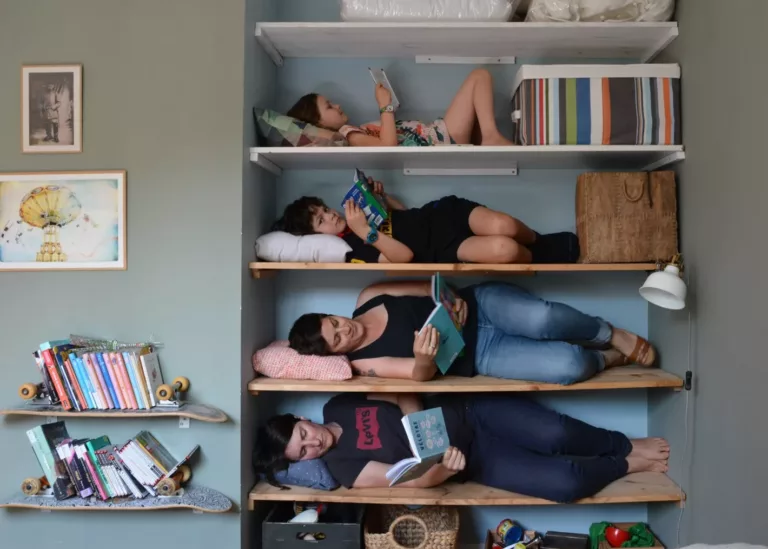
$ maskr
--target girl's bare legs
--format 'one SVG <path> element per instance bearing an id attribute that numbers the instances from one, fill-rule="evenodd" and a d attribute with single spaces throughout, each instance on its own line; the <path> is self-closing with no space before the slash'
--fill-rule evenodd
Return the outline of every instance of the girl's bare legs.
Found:
<path id="1" fill-rule="evenodd" d="M 508 236 L 496 235 L 494 236 L 473 236 L 463 241 L 457 252 L 458 259 L 463 262 L 496 264 L 519 263 L 530 263 L 532 259 L 531 252 L 524 246 Z"/>
<path id="2" fill-rule="evenodd" d="M 494 107 L 492 77 L 486 69 L 475 69 L 467 78 L 454 98 L 444 117 L 449 134 L 458 144 L 471 144 L 473 129 L 476 121 L 479 125 L 482 138 L 481 145 L 489 146 L 494 145 L 513 145 L 513 143 L 502 136 L 497 127 L 494 114 Z"/>
<path id="3" fill-rule="evenodd" d="M 533 243 L 536 239 L 536 233 L 521 221 L 507 214 L 484 207 L 480 206 L 473 209 L 469 217 L 469 224 L 470 228 L 475 235 L 484 236 L 500 235 L 510 237 L 522 244 L 528 245 Z"/>

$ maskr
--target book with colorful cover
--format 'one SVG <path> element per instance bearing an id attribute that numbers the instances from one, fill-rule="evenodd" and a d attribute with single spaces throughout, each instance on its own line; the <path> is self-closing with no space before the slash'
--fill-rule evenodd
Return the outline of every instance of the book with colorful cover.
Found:
<path id="1" fill-rule="evenodd" d="M 78 358 L 75 352 L 69 351 L 63 355 L 64 360 L 68 363 L 74 372 L 82 397 L 84 398 L 87 409 L 96 409 L 100 408 L 96 399 L 91 385 L 90 378 L 83 363 Z"/>
<path id="2" fill-rule="evenodd" d="M 434 361 L 442 374 L 446 374 L 450 367 L 466 346 L 462 334 L 463 328 L 455 310 L 457 295 L 445 282 L 438 272 L 432 277 L 431 286 L 431 296 L 436 306 L 426 321 L 421 331 L 431 324 L 439 333 L 439 344 Z"/>
<path id="3" fill-rule="evenodd" d="M 97 367 L 102 374 L 103 380 L 107 390 L 113 403 L 113 409 L 121 409 L 120 402 L 117 395 L 117 390 L 113 384 L 111 375 L 109 369 L 100 353 L 94 352 L 89 354 L 95 367 Z"/>
<path id="4" fill-rule="evenodd" d="M 441 461 L 444 454 L 450 445 L 444 418 L 441 408 L 435 408 L 406 415 L 401 419 L 414 457 L 404 459 L 395 464 L 387 471 L 386 476 L 392 486 L 410 481 L 419 478 L 435 465 Z"/>
<path id="5" fill-rule="evenodd" d="M 79 384 L 72 368 L 67 359 L 70 350 L 75 347 L 67 340 L 59 342 L 52 342 L 51 351 L 57 367 L 62 376 L 71 401 L 77 411 L 87 409 L 87 405 L 80 390 Z"/>
<path id="6" fill-rule="evenodd" d="M 347 201 L 352 200 L 359 206 L 365 215 L 369 225 L 373 227 L 377 228 L 389 217 L 385 206 L 375 194 L 368 182 L 366 175 L 361 170 L 356 169 L 352 186 L 346 194 L 341 204 L 342 210 Z"/>
<path id="7" fill-rule="evenodd" d="M 75 495 L 76 490 L 64 461 L 60 458 L 56 448 L 63 441 L 70 438 L 64 422 L 60 421 L 54 423 L 44 424 L 27 431 L 27 435 L 36 456 L 47 479 L 53 490 L 54 497 L 58 500 L 66 499 Z"/>
<path id="8" fill-rule="evenodd" d="M 56 404 L 60 402 L 60 398 L 57 393 L 53 382 L 42 357 L 41 352 L 38 350 L 32 353 L 37 367 L 40 372 L 44 387 L 50 398 L 52 404 Z"/>
<path id="9" fill-rule="evenodd" d="M 113 396 L 116 400 L 117 406 L 120 409 L 127 409 L 126 401 L 124 399 L 122 390 L 121 390 L 119 378 L 117 373 L 113 366 L 108 354 L 103 352 L 95 352 L 94 354 L 101 365 L 103 364 L 108 376 L 110 386 L 110 390 L 114 392 Z"/>
<path id="10" fill-rule="evenodd" d="M 53 345 L 67 343 L 64 341 L 46 342 L 40 345 L 40 354 L 44 362 L 46 368 L 53 383 L 60 400 L 61 405 L 64 410 L 71 410 L 73 406 L 61 375 L 58 370 L 56 361 L 51 350 Z"/>
<path id="11" fill-rule="evenodd" d="M 75 354 L 84 371 L 87 375 L 88 381 L 95 400 L 101 409 L 110 409 L 115 407 L 111 405 L 111 398 L 99 365 L 92 353 L 81 351 L 75 352 Z"/>
<path id="12" fill-rule="evenodd" d="M 115 496 L 104 472 L 100 466 L 100 462 L 96 452 L 105 447 L 110 446 L 110 439 L 106 436 L 102 436 L 95 439 L 89 440 L 85 445 L 93 467 L 108 497 L 113 497 Z"/>
<path id="13" fill-rule="evenodd" d="M 130 398 L 133 407 L 136 409 L 142 408 L 140 395 L 138 394 L 136 382 L 132 375 L 128 364 L 126 364 L 123 358 L 122 352 L 116 352 L 112 354 L 121 372 L 124 372 L 124 379 L 126 384 L 126 388 Z"/>

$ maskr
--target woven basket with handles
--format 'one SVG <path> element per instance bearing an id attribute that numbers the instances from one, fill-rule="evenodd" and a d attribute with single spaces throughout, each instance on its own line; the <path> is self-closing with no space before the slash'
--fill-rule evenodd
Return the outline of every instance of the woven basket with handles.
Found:
<path id="1" fill-rule="evenodd" d="M 385 506 L 369 509 L 364 531 L 365 549 L 452 549 L 456 547 L 459 525 L 459 516 L 456 508 L 436 507 L 425 507 L 414 511 L 403 506 Z"/>

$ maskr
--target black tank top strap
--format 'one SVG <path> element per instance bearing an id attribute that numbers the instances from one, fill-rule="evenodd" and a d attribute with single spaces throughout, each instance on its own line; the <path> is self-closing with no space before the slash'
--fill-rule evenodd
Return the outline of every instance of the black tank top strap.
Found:
<path id="1" fill-rule="evenodd" d="M 385 294 L 380 294 L 370 299 L 355 310 L 353 314 L 353 318 L 360 316 L 365 313 L 379 305 L 384 304 L 388 296 Z"/>

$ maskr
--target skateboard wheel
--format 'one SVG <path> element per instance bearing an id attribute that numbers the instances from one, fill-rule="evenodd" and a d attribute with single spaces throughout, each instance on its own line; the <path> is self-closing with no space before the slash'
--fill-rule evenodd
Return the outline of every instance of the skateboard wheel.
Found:
<path id="1" fill-rule="evenodd" d="M 38 389 L 36 384 L 32 383 L 27 383 L 22 385 L 21 385 L 18 391 L 19 396 L 23 399 L 28 400 L 32 399 L 37 396 Z"/>
<path id="2" fill-rule="evenodd" d="M 157 493 L 162 496 L 169 496 L 175 493 L 181 487 L 171 478 L 165 478 L 159 482 L 156 488 Z"/>
<path id="3" fill-rule="evenodd" d="M 177 387 L 177 390 L 181 392 L 185 392 L 189 390 L 190 383 L 188 378 L 184 377 L 176 377 L 173 382 L 174 387 Z"/>
<path id="4" fill-rule="evenodd" d="M 22 492 L 26 495 L 31 496 L 35 495 L 39 493 L 41 489 L 41 483 L 39 479 L 35 478 L 28 478 L 23 481 L 21 486 Z"/>
<path id="5" fill-rule="evenodd" d="M 181 475 L 181 483 L 186 483 L 191 477 L 191 468 L 187 465 L 183 465 L 179 467 L 178 471 Z"/>
<path id="6" fill-rule="evenodd" d="M 172 397 L 173 393 L 173 389 L 168 384 L 163 384 L 158 387 L 156 391 L 156 396 L 161 400 L 168 400 Z"/>

